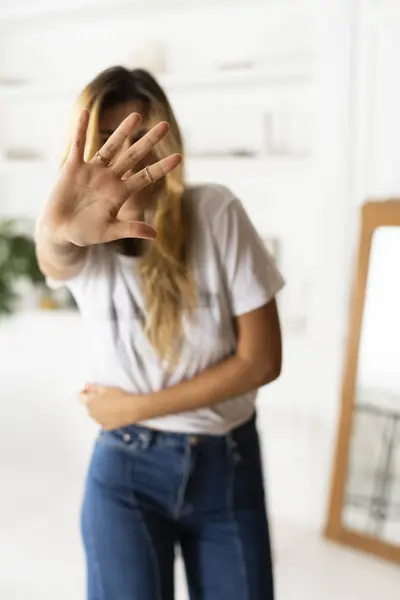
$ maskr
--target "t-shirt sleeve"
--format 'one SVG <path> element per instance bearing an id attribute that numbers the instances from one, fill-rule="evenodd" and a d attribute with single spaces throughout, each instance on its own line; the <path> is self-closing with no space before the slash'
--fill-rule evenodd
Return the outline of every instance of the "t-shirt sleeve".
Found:
<path id="1" fill-rule="evenodd" d="M 83 266 L 77 275 L 67 280 L 56 280 L 46 276 L 46 284 L 50 289 L 57 290 L 66 286 L 75 297 L 85 290 L 88 282 L 98 267 L 99 259 L 99 254 L 100 248 L 96 246 L 93 246 L 88 249 Z"/>
<path id="2" fill-rule="evenodd" d="M 274 259 L 268 251 L 248 216 L 242 204 L 238 199 L 234 198 L 228 205 L 223 208 L 219 216 L 215 221 L 215 238 L 219 247 L 220 256 L 222 267 L 225 273 L 226 282 L 232 310 L 234 317 L 257 309 L 271 301 L 285 285 L 284 279 L 277 268 Z"/>

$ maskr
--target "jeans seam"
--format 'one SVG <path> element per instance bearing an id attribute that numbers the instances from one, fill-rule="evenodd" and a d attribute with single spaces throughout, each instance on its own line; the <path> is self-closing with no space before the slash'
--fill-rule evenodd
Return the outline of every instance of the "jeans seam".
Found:
<path id="1" fill-rule="evenodd" d="M 161 581 L 158 559 L 152 539 L 148 528 L 140 508 L 138 505 L 137 500 L 135 494 L 132 494 L 133 500 L 134 505 L 138 512 L 140 524 L 149 544 L 150 553 L 156 573 L 156 578 L 157 596 L 159 600 L 162 600 Z"/>
<path id="2" fill-rule="evenodd" d="M 90 519 L 87 523 L 89 542 L 93 559 L 93 570 L 95 581 L 95 592 L 98 600 L 105 600 L 105 591 L 102 579 L 102 573 L 96 547 L 95 535 Z"/>
<path id="3" fill-rule="evenodd" d="M 235 544 L 239 559 L 240 567 L 240 571 L 243 579 L 245 594 L 244 600 L 250 600 L 250 593 L 248 579 L 248 575 L 246 563 L 244 556 L 243 547 L 239 531 L 239 527 L 235 516 L 234 503 L 235 466 L 234 461 L 232 457 L 230 473 L 230 480 L 227 489 L 227 506 L 229 515 L 231 520 L 234 525 L 235 532 L 234 539 Z"/>
<path id="4" fill-rule="evenodd" d="M 179 519 L 184 503 L 184 497 L 188 482 L 190 477 L 191 471 L 191 448 L 189 443 L 185 446 L 184 469 L 181 483 L 178 490 L 177 499 L 173 511 L 175 519 Z"/>

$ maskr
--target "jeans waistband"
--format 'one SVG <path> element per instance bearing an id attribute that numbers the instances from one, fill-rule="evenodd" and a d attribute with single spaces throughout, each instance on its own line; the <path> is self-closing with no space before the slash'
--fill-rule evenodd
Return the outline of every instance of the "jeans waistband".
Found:
<path id="1" fill-rule="evenodd" d="M 254 413 L 250 420 L 226 434 L 222 435 L 178 433 L 157 430 L 138 425 L 133 425 L 122 428 L 115 433 L 128 441 L 136 439 L 146 446 L 155 443 L 159 445 L 174 446 L 198 445 L 202 444 L 212 445 L 225 444 L 227 440 L 238 443 L 256 433 L 256 413 Z"/>

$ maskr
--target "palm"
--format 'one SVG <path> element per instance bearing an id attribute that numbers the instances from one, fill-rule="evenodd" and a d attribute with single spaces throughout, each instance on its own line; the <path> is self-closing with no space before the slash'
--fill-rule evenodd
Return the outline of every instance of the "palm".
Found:
<path id="1" fill-rule="evenodd" d="M 48 215 L 53 231 L 58 233 L 59 237 L 67 240 L 78 246 L 87 246 L 106 242 L 111 226 L 116 224 L 118 211 L 128 197 L 128 191 L 124 182 L 117 178 L 110 170 L 88 163 L 84 163 L 77 168 L 73 168 L 69 165 L 65 166 L 59 180 L 52 192 L 49 203 L 50 210 Z"/>
<path id="2" fill-rule="evenodd" d="M 140 122 L 139 115 L 130 115 L 118 128 L 101 149 L 101 155 L 109 160 L 117 156 L 110 169 L 98 156 L 86 163 L 83 158 L 89 114 L 83 110 L 69 157 L 52 191 L 44 212 L 44 219 L 54 238 L 61 242 L 67 242 L 81 247 L 99 244 L 127 237 L 154 238 L 154 231 L 148 224 L 138 221 L 122 222 L 117 219 L 117 215 L 125 202 L 151 181 L 145 171 L 141 171 L 125 179 L 124 175 L 151 150 L 154 145 L 168 132 L 167 123 L 161 123 L 118 157 L 118 151 L 134 126 Z M 152 171 L 151 180 L 155 181 L 177 166 L 182 158 L 178 155 L 172 155 L 151 166 Z"/>

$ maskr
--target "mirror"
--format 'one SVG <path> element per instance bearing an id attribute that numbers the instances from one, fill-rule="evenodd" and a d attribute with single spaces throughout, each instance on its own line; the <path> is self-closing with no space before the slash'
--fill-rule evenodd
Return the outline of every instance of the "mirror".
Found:
<path id="1" fill-rule="evenodd" d="M 400 563 L 400 201 L 368 203 L 364 208 L 358 267 L 356 272 L 348 342 L 348 351 L 343 388 L 343 401 L 329 518 L 327 528 L 327 537 Z"/>
<path id="2" fill-rule="evenodd" d="M 375 231 L 372 241 L 363 320 L 360 343 L 355 403 L 351 435 L 349 464 L 342 518 L 346 528 L 400 545 L 400 276 L 400 227 L 381 227 Z"/>

